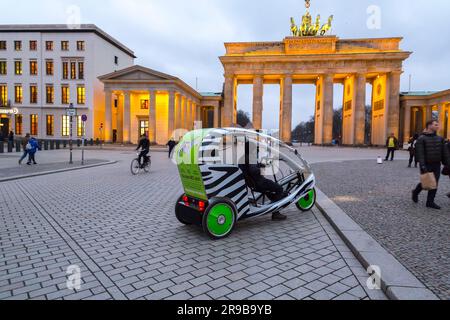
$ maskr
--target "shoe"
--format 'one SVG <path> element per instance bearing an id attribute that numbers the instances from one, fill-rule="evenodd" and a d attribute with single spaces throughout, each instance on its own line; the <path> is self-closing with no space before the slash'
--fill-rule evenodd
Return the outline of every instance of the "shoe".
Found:
<path id="1" fill-rule="evenodd" d="M 282 213 L 276 212 L 278 213 L 274 213 L 272 216 L 272 220 L 275 221 L 283 221 L 287 219 L 287 217 L 286 216 L 281 214 Z"/>
<path id="2" fill-rule="evenodd" d="M 419 202 L 418 195 L 415 191 L 414 189 L 412 192 L 412 199 L 414 203 L 418 203 Z"/>
<path id="3" fill-rule="evenodd" d="M 450 198 L 450 193 L 446 195 L 448 196 L 446 197 Z"/>
<path id="4" fill-rule="evenodd" d="M 35 162 L 32 164 L 37 165 L 37 163 Z"/>
<path id="5" fill-rule="evenodd" d="M 410 165 L 408 165 L 408 168 L 412 168 L 412 166 Z"/>
<path id="6" fill-rule="evenodd" d="M 18 164 L 21 165 L 22 161 L 20 160 L 19 159 Z"/>
<path id="7" fill-rule="evenodd" d="M 432 204 L 427 204 L 426 207 L 429 208 L 437 210 L 441 210 L 441 207 L 434 203 L 430 203 Z"/>
<path id="8" fill-rule="evenodd" d="M 27 162 L 27 165 L 31 165 L 31 163 L 29 162 Z"/>

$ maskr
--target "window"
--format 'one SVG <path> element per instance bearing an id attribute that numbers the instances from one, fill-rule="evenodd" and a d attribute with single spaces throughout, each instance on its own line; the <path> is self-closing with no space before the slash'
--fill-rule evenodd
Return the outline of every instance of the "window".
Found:
<path id="1" fill-rule="evenodd" d="M 16 114 L 15 117 L 15 134 L 17 135 L 21 135 L 23 134 L 22 130 L 23 116 L 20 114 Z"/>
<path id="2" fill-rule="evenodd" d="M 84 128 L 84 124 L 82 120 L 82 116 L 77 116 L 77 136 L 79 137 L 83 137 L 85 135 Z"/>
<path id="3" fill-rule="evenodd" d="M 64 115 L 62 117 L 62 131 L 61 133 L 63 137 L 68 137 L 70 134 L 70 116 Z"/>
<path id="4" fill-rule="evenodd" d="M 84 105 L 85 103 L 85 88 L 84 86 L 80 86 L 78 87 L 77 88 L 77 104 Z"/>
<path id="5" fill-rule="evenodd" d="M 46 135 L 49 136 L 53 136 L 54 134 L 54 116 L 52 115 L 46 115 Z"/>
<path id="6" fill-rule="evenodd" d="M 143 110 L 148 110 L 149 108 L 149 100 L 143 100 L 143 98 L 140 102 L 141 108 Z"/>
<path id="7" fill-rule="evenodd" d="M 30 85 L 30 103 L 32 104 L 36 104 L 38 99 L 37 85 Z"/>
<path id="8" fill-rule="evenodd" d="M 5 41 L 0 41 L 0 50 L 7 50 L 7 42 Z"/>
<path id="9" fill-rule="evenodd" d="M 145 135 L 143 134 L 148 135 L 149 125 L 149 121 L 147 120 L 142 120 L 140 121 L 139 122 L 139 130 L 140 136 Z"/>
<path id="10" fill-rule="evenodd" d="M 22 42 L 20 41 L 14 41 L 14 45 L 15 51 L 21 51 L 22 49 Z"/>
<path id="11" fill-rule="evenodd" d="M 30 134 L 34 136 L 38 135 L 38 115 L 34 114 L 33 114 L 31 115 L 30 116 Z"/>
<path id="12" fill-rule="evenodd" d="M 38 73 L 38 64 L 36 60 L 30 60 L 30 75 L 37 75 Z"/>
<path id="13" fill-rule="evenodd" d="M 20 104 L 23 102 L 23 90 L 22 85 L 15 85 L 15 103 Z"/>
<path id="14" fill-rule="evenodd" d="M 67 41 L 61 41 L 61 50 L 64 51 L 69 51 L 69 42 Z"/>
<path id="15" fill-rule="evenodd" d="M 70 90 L 68 86 L 62 86 L 61 89 L 61 103 L 64 104 L 69 104 L 70 96 Z"/>
<path id="16" fill-rule="evenodd" d="M 68 62 L 63 62 L 63 79 L 68 79 Z"/>
<path id="17" fill-rule="evenodd" d="M 22 75 L 22 61 L 18 60 L 16 60 L 15 63 L 15 75 Z"/>
<path id="18" fill-rule="evenodd" d="M 53 85 L 47 85 L 46 88 L 46 103 L 49 104 L 53 104 L 54 102 L 54 89 Z"/>
<path id="19" fill-rule="evenodd" d="M 7 61 L 0 61 L 0 75 L 7 75 Z"/>
<path id="20" fill-rule="evenodd" d="M 71 67 L 71 79 L 76 79 L 76 62 L 72 62 L 70 63 Z"/>
<path id="21" fill-rule="evenodd" d="M 80 51 L 84 51 L 85 49 L 85 42 L 83 41 L 77 41 L 77 50 Z"/>
<path id="22" fill-rule="evenodd" d="M 32 41 L 29 42 L 29 50 L 32 51 L 36 51 L 37 49 L 37 41 L 32 40 Z"/>
<path id="23" fill-rule="evenodd" d="M 114 58 L 114 62 L 117 66 L 119 62 L 119 59 L 116 55 Z"/>
<path id="24" fill-rule="evenodd" d="M 84 79 L 84 62 L 78 62 L 78 79 Z"/>
<path id="25" fill-rule="evenodd" d="M 46 50 L 49 51 L 53 51 L 53 41 L 46 41 Z"/>
<path id="26" fill-rule="evenodd" d="M 53 60 L 46 60 L 46 75 L 48 76 L 52 76 L 54 73 L 54 67 Z"/>
<path id="27" fill-rule="evenodd" d="M 1 86 L 0 84 L 0 105 L 2 106 L 6 106 L 8 102 L 8 89 L 6 84 L 2 84 Z"/>

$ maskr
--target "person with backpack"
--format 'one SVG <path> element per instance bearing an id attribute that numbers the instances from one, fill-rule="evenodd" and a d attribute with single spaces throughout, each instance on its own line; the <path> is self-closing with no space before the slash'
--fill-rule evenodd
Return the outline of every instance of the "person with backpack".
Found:
<path id="1" fill-rule="evenodd" d="M 40 149 L 40 148 L 37 140 L 33 137 L 31 137 L 29 141 L 30 148 L 29 148 L 28 152 L 29 158 L 27 164 L 27 165 L 31 165 L 32 164 L 31 162 L 36 165 L 37 164 L 35 160 L 35 155 L 38 149 L 39 151 Z"/>

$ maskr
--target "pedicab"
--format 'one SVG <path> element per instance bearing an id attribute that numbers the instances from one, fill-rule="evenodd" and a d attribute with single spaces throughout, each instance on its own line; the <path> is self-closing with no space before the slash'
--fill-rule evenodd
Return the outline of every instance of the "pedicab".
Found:
<path id="1" fill-rule="evenodd" d="M 293 204 L 302 212 L 311 210 L 316 202 L 315 177 L 309 165 L 301 156 L 297 150 L 269 135 L 256 131 L 234 128 L 212 129 L 195 130 L 186 134 L 175 149 L 174 157 L 176 161 L 184 192 L 177 201 L 175 208 L 176 217 L 181 224 L 201 226 L 206 234 L 213 239 L 223 239 L 231 234 L 237 222 L 245 219 L 254 218 L 278 212 Z M 261 166 L 265 177 L 268 177 L 283 187 L 284 192 L 283 199 L 276 201 L 270 201 L 268 193 L 258 189 L 251 177 L 246 174 L 242 168 L 251 162 Z"/>

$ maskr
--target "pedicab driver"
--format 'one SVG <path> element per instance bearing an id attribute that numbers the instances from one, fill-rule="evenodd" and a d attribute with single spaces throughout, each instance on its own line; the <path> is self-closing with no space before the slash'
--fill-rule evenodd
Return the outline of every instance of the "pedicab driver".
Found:
<path id="1" fill-rule="evenodd" d="M 252 179 L 250 180 L 254 183 L 255 191 L 265 194 L 272 202 L 279 201 L 288 195 L 284 190 L 282 186 L 272 180 L 265 178 L 261 173 L 261 169 L 266 167 L 264 164 L 258 163 L 256 155 L 257 153 L 257 147 L 254 143 L 250 142 L 246 142 L 246 147 L 245 158 L 241 159 L 239 167 L 243 172 L 246 177 Z M 287 220 L 287 217 L 279 212 L 275 212 L 272 216 L 272 220 L 277 221 Z"/>

